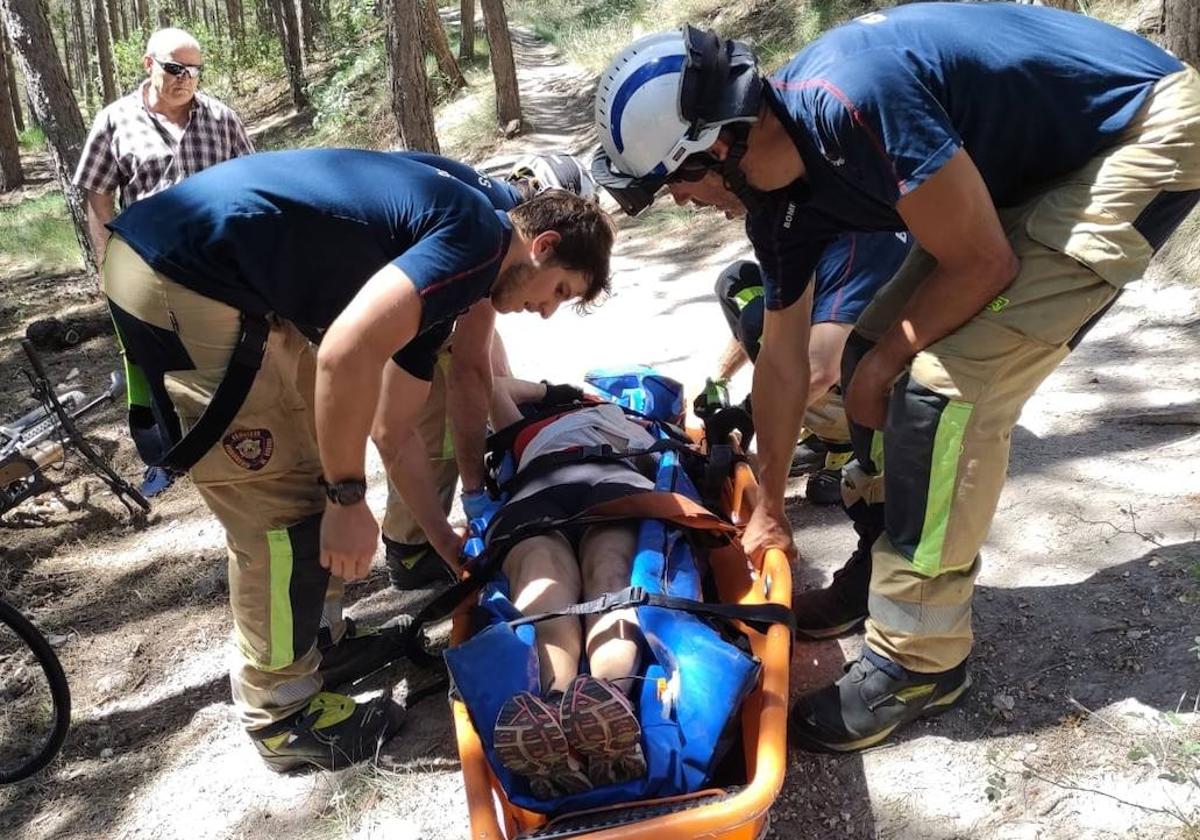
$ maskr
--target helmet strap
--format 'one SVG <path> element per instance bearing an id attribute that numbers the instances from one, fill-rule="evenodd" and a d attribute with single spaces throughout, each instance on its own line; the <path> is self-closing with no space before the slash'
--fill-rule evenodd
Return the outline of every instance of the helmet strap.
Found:
<path id="1" fill-rule="evenodd" d="M 725 158 L 715 167 L 722 177 L 725 188 L 734 193 L 747 209 L 747 212 L 752 213 L 762 205 L 765 196 L 764 192 L 753 187 L 749 184 L 740 165 L 743 158 L 748 149 L 748 139 L 750 124 L 746 122 L 728 124 L 724 127 L 733 134 L 733 141 Z"/>

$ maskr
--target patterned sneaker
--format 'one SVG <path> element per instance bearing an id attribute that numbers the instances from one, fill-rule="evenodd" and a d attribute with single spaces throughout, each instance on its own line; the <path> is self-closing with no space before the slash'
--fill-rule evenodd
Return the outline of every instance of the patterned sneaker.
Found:
<path id="1" fill-rule="evenodd" d="M 588 775 L 593 785 L 598 786 L 628 781 L 646 774 L 647 767 L 640 741 L 641 728 L 631 702 L 625 694 L 607 681 L 582 674 L 572 681 L 564 695 L 561 707 L 561 721 L 571 747 L 588 761 Z"/>
<path id="2" fill-rule="evenodd" d="M 572 755 L 556 709 L 529 692 L 522 692 L 508 699 L 501 708 L 494 725 L 493 740 L 496 755 L 508 770 L 526 779 L 535 798 L 542 800 L 589 790 L 593 787 L 576 757 Z"/>

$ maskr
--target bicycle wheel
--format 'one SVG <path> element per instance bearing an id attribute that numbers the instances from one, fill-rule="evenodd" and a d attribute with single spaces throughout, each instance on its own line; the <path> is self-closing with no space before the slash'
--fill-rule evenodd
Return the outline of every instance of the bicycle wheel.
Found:
<path id="1" fill-rule="evenodd" d="M 0 599 L 0 784 L 12 783 L 26 778 L 44 768 L 55 756 L 64 743 L 70 720 L 70 697 L 68 683 L 61 665 L 51 646 L 31 622 L 12 606 Z"/>

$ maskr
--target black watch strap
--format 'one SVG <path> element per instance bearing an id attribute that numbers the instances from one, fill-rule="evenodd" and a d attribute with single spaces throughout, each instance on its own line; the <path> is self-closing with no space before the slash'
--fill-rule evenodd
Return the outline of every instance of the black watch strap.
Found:
<path id="1" fill-rule="evenodd" d="M 318 481 L 324 489 L 327 497 L 333 503 L 339 505 L 351 505 L 359 503 L 365 498 L 367 486 L 365 479 L 351 479 L 334 482 L 329 482 L 322 476 Z"/>

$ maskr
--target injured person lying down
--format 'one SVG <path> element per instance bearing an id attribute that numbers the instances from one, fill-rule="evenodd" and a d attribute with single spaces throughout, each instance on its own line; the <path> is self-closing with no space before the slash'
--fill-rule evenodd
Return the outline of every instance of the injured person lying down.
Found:
<path id="1" fill-rule="evenodd" d="M 594 396 L 566 387 L 498 379 L 488 449 L 492 499 L 502 502 L 487 522 L 471 522 L 481 548 L 461 585 L 478 593 L 475 609 L 461 613 L 463 634 L 443 653 L 450 675 L 494 776 L 511 804 L 538 814 L 559 814 L 746 783 L 736 744 L 741 703 L 756 685 L 762 668 L 741 628 L 791 620 L 787 607 L 762 603 L 763 583 L 755 580 L 723 505 L 724 495 L 699 492 L 719 470 L 678 426 L 683 411 L 682 386 L 650 369 L 592 371 L 585 379 Z"/>
<path id="2" fill-rule="evenodd" d="M 634 608 L 582 617 L 567 615 L 536 624 L 536 646 L 540 675 L 540 692 L 523 691 L 507 699 L 496 718 L 493 735 L 496 756 L 511 772 L 526 779 L 535 798 L 547 799 L 640 777 L 647 771 L 641 745 L 641 728 L 630 697 L 639 669 L 641 642 Z M 521 539 L 508 550 L 501 568 L 508 582 L 512 604 L 526 615 L 551 612 L 628 587 L 639 532 L 637 521 L 617 521 L 584 526 L 568 526 Z M 509 514 L 519 521 L 534 513 L 570 513 L 572 494 L 555 492 L 572 479 L 557 468 L 540 479 L 524 475 L 528 467 L 551 453 L 606 446 L 616 453 L 648 449 L 656 442 L 644 423 L 630 418 L 614 403 L 602 403 L 528 424 L 513 438 L 511 450 L 516 464 L 516 491 L 497 519 Z M 492 421 L 505 427 L 524 418 L 517 404 L 543 400 L 547 385 L 508 379 L 496 381 Z M 579 464 L 574 479 L 600 485 L 608 483 L 652 489 L 655 483 L 641 473 L 633 461 Z M 580 673 L 580 661 L 586 661 L 588 673 Z M 546 484 L 553 473 L 554 487 Z"/>

